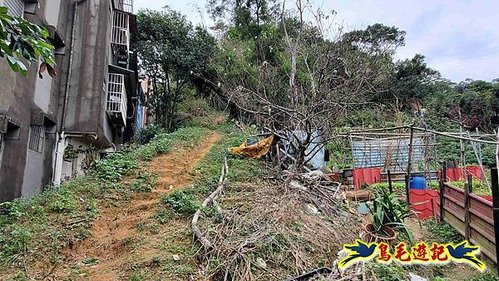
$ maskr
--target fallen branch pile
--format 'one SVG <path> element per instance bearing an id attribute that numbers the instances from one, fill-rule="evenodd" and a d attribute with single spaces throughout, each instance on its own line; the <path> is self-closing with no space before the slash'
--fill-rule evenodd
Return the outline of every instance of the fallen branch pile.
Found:
<path id="1" fill-rule="evenodd" d="M 216 201 L 216 199 L 223 189 L 224 185 L 225 178 L 228 172 L 228 168 L 227 159 L 225 155 L 224 160 L 224 164 L 222 165 L 220 179 L 219 177 L 218 185 L 214 192 L 211 193 L 203 202 L 201 206 L 195 213 L 192 220 L 191 224 L 192 230 L 195 236 L 199 241 L 202 245 L 207 254 L 213 247 L 213 245 L 210 241 L 201 231 L 198 226 L 198 222 L 203 210 L 208 207 L 209 204 L 213 204 L 216 208 L 220 215 L 222 211 L 219 205 Z"/>
<path id="2" fill-rule="evenodd" d="M 344 243 L 351 243 L 358 235 L 356 229 L 360 229 L 361 219 L 345 207 L 339 195 L 339 184 L 325 182 L 315 177 L 306 179 L 308 175 L 287 173 L 275 182 L 258 179 L 250 181 L 236 182 L 226 185 L 223 180 L 228 170 L 225 162 L 217 189 L 203 202 L 203 206 L 196 213 L 192 222 L 194 234 L 204 247 L 202 257 L 206 261 L 205 270 L 208 278 L 215 280 L 254 280 L 265 276 L 266 280 L 280 280 L 291 277 L 321 266 L 331 267 L 339 251 Z M 204 220 L 199 220 L 202 212 L 211 203 L 217 210 L 216 214 Z M 303 189 L 288 188 L 291 181 L 296 181 Z M 223 189 L 225 195 L 218 198 Z"/>

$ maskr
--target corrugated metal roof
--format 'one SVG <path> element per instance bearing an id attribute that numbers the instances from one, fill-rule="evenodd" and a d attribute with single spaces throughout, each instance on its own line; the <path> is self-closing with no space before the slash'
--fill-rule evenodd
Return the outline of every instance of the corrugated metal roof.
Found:
<path id="1" fill-rule="evenodd" d="M 1 6 L 6 6 L 8 9 L 8 14 L 12 16 L 14 16 L 23 17 L 24 13 L 24 0 L 6 0 L 2 2 L 4 3 L 0 3 Z"/>
<path id="2" fill-rule="evenodd" d="M 407 169 L 409 149 L 409 143 L 410 139 L 407 137 L 401 137 L 403 138 L 390 139 L 352 140 L 351 145 L 354 162 L 354 166 L 358 168 L 379 167 L 385 170 L 389 169 L 394 172 L 401 172 Z M 413 142 L 412 162 L 415 163 L 420 162 L 425 160 L 425 156 L 429 151 L 429 147 L 426 147 L 423 137 L 414 137 Z"/>

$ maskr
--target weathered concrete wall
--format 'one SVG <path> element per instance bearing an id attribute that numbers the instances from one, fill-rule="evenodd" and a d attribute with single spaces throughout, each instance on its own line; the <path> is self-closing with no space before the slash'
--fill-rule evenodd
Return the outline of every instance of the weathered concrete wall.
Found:
<path id="1" fill-rule="evenodd" d="M 28 69 L 28 76 L 24 77 L 20 74 L 14 73 L 2 59 L 0 59 L 0 80 L 3 84 L 0 88 L 0 113 L 6 115 L 16 121 L 20 128 L 18 137 L 7 137 L 4 141 L 2 158 L 0 162 L 0 202 L 13 199 L 22 196 L 29 196 L 41 190 L 43 186 L 49 183 L 51 178 L 52 158 L 52 152 L 54 148 L 55 134 L 53 130 L 45 136 L 45 148 L 42 154 L 28 149 L 30 127 L 32 123 L 32 111 L 40 111 L 39 115 L 41 116 L 35 125 L 45 125 L 45 115 L 54 122 L 58 107 L 57 98 L 58 92 L 52 91 L 52 86 L 58 84 L 46 72 L 43 79 L 38 78 L 38 63 L 31 63 Z M 61 4 L 61 0 L 40 0 L 40 9 L 37 9 L 35 14 L 25 14 L 25 18 L 33 22 L 45 25 L 49 24 L 49 19 L 45 18 L 45 11 L 50 11 L 53 17 L 57 16 Z M 50 18 L 51 24 L 57 26 L 57 20 Z M 54 123 L 46 125 L 53 127 Z"/>
<path id="2" fill-rule="evenodd" d="M 8 110 L 16 100 L 13 93 L 16 84 L 17 74 L 11 71 L 11 69 L 3 57 L 0 61 L 0 79 L 1 83 L 0 90 L 0 113 L 8 111 Z"/>
<path id="3" fill-rule="evenodd" d="M 20 131 L 18 139 L 6 139 L 2 163 L 2 167 L 0 167 L 0 201 L 13 199 L 20 196 L 24 177 L 24 170 L 26 162 L 27 149 L 29 137 L 29 129 L 31 118 L 31 111 L 33 103 L 34 93 L 33 89 L 35 89 L 38 65 L 33 63 L 29 68 L 29 73 L 27 77 L 23 77 L 21 74 L 17 74 L 15 89 L 12 93 L 15 102 L 10 104 L 6 114 L 14 119 L 19 121 Z"/>
<path id="4" fill-rule="evenodd" d="M 103 146 L 110 146 L 111 139 L 104 132 L 107 128 L 107 119 L 105 115 L 106 89 L 109 59 L 107 55 L 110 47 L 111 28 L 112 18 L 110 6 L 112 1 L 100 0 L 87 0 L 78 7 L 78 14 L 76 18 L 75 37 L 75 41 L 73 53 L 68 101 L 68 105 L 66 111 L 66 117 L 63 125 L 66 131 L 83 132 L 95 132 L 99 134 L 99 138 Z M 68 22 L 72 22 L 72 14 L 67 13 Z M 66 31 L 66 38 L 70 38 L 71 30 Z"/>
<path id="5" fill-rule="evenodd" d="M 25 171 L 24 174 L 22 190 L 22 197 L 29 197 L 41 191 L 43 174 L 44 170 L 39 168 L 43 165 L 44 156 L 43 152 L 38 152 L 28 149 L 27 151 Z"/>

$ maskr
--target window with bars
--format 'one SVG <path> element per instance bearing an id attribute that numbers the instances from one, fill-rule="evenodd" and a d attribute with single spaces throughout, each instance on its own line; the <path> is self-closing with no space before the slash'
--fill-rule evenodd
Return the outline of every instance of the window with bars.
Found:
<path id="1" fill-rule="evenodd" d="M 23 17 L 24 13 L 24 0 L 6 0 L 2 1 L 0 0 L 0 6 L 4 6 L 8 8 L 8 14 L 12 16 L 14 16 Z"/>
<path id="2" fill-rule="evenodd" d="M 29 145 L 29 149 L 38 152 L 43 152 L 43 149 L 45 137 L 45 127 L 43 126 L 30 126 L 30 134 Z"/>

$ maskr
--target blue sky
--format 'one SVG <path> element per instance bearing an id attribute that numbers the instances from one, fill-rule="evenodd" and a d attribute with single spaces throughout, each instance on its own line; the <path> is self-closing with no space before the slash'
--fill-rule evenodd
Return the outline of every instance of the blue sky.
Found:
<path id="1" fill-rule="evenodd" d="M 400 59 L 409 58 L 418 53 L 422 53 L 431 67 L 439 71 L 444 77 L 456 82 L 469 78 L 485 80 L 491 80 L 499 77 L 499 1 L 492 0 L 345 0 L 315 0 L 313 4 L 325 11 L 337 11 L 336 22 L 345 26 L 347 30 L 364 28 L 373 23 L 380 22 L 386 25 L 394 25 L 407 32 L 405 47 L 400 48 L 396 56 Z M 152 9 L 160 9 L 166 5 L 185 14 L 189 20 L 196 24 L 210 25 L 210 18 L 197 10 L 205 8 L 206 0 L 135 0 L 135 9 L 147 8 Z"/>

